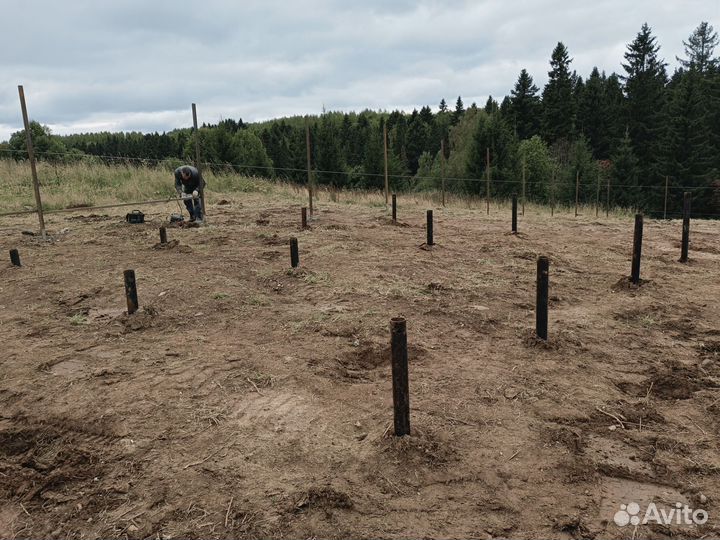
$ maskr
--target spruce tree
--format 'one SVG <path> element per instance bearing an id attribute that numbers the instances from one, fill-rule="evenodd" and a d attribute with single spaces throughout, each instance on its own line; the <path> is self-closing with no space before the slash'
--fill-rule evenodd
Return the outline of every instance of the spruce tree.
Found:
<path id="1" fill-rule="evenodd" d="M 539 89 L 533 84 L 533 79 L 528 73 L 526 69 L 522 69 L 515 85 L 511 91 L 510 108 L 511 120 L 515 128 L 518 139 L 523 140 L 528 139 L 539 132 L 541 120 L 542 108 L 538 94 Z"/>
<path id="2" fill-rule="evenodd" d="M 718 59 L 713 56 L 714 49 L 718 46 L 719 40 L 717 32 L 715 32 L 713 26 L 704 21 L 692 32 L 687 42 L 683 41 L 685 52 L 687 59 L 682 59 L 676 57 L 682 66 L 689 70 L 693 69 L 702 74 L 715 70 L 718 66 Z"/>
<path id="3" fill-rule="evenodd" d="M 611 178 L 611 205 L 625 207 L 639 207 L 640 195 L 638 191 L 638 160 L 634 154 L 631 140 L 628 131 L 621 140 L 616 150 L 611 159 L 612 163 Z"/>
<path id="4" fill-rule="evenodd" d="M 605 121 L 606 130 L 601 139 L 600 146 L 602 150 L 599 155 L 604 157 L 612 154 L 618 147 L 627 127 L 626 110 L 626 104 L 622 86 L 619 77 L 616 73 L 613 73 L 604 80 L 604 93 L 603 108 L 606 114 Z"/>
<path id="5" fill-rule="evenodd" d="M 658 55 L 660 48 L 651 32 L 650 28 L 645 22 L 633 42 L 627 46 L 623 67 L 626 73 L 625 79 L 625 91 L 627 98 L 627 118 L 629 133 L 635 155 L 639 161 L 639 171 L 643 184 L 660 185 L 664 176 L 660 166 L 660 145 L 663 135 L 665 120 L 665 94 L 664 89 L 667 79 L 664 61 Z"/>
<path id="6" fill-rule="evenodd" d="M 573 83 L 569 69 L 572 60 L 564 44 L 560 41 L 552 52 L 550 64 L 552 69 L 548 73 L 549 79 L 544 89 L 542 98 L 543 106 L 543 135 L 546 141 L 553 143 L 559 139 L 571 140 L 573 129 L 574 113 L 573 90 Z"/>
<path id="7" fill-rule="evenodd" d="M 493 99 L 492 95 L 490 95 L 487 100 L 484 109 L 487 114 L 492 114 L 498 111 L 499 107 L 497 101 Z"/>
<path id="8" fill-rule="evenodd" d="M 456 103 L 455 109 L 452 115 L 451 121 L 451 125 L 456 125 L 460 120 L 465 111 L 464 105 L 460 95 L 458 97 Z"/>
<path id="9" fill-rule="evenodd" d="M 584 90 L 578 101 L 577 118 L 577 130 L 586 137 L 595 157 L 600 160 L 609 157 L 609 148 L 606 144 L 607 138 L 607 126 L 608 112 L 605 107 L 606 103 L 604 92 L 605 88 L 604 76 L 601 78 L 598 68 L 594 67 L 585 85 Z"/>

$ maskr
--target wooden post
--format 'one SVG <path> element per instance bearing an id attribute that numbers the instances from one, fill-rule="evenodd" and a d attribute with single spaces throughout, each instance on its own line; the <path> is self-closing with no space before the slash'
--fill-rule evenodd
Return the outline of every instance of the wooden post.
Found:
<path id="1" fill-rule="evenodd" d="M 301 211 L 301 229 L 305 230 L 306 229 L 308 228 L 307 219 L 307 208 L 302 206 Z"/>
<path id="2" fill-rule="evenodd" d="M 537 260 L 536 311 L 536 334 L 538 338 L 547 341 L 548 331 L 548 300 L 549 278 L 549 259 L 545 256 L 540 256 Z"/>
<path id="3" fill-rule="evenodd" d="M 446 204 L 445 189 L 445 156 L 444 143 L 444 139 L 441 139 L 441 182 L 442 198 L 442 202 L 443 208 Z"/>
<path id="4" fill-rule="evenodd" d="M 389 192 L 389 186 L 388 163 L 388 150 L 387 129 L 386 122 L 383 122 L 383 130 L 384 152 L 384 170 L 385 192 L 385 202 L 386 208 L 388 204 Z"/>
<path id="5" fill-rule="evenodd" d="M 552 177 L 551 198 L 551 217 L 554 216 L 555 195 L 555 191 L 556 187 L 555 188 L 556 180 L 556 171 L 554 167 L 553 169 Z"/>
<path id="6" fill-rule="evenodd" d="M 690 222 L 691 197 L 689 192 L 684 192 L 683 203 L 683 220 L 682 231 L 681 254 L 680 262 L 685 263 L 688 261 L 689 242 Z"/>
<path id="7" fill-rule="evenodd" d="M 202 179 L 202 172 L 200 156 L 200 140 L 197 117 L 196 104 L 192 102 L 192 111 L 194 134 L 195 156 L 195 166 Z M 203 181 L 201 182 L 199 190 L 201 208 L 203 220 L 206 220 L 206 212 Z"/>
<path id="8" fill-rule="evenodd" d="M 524 216 L 525 209 L 526 195 L 526 160 L 523 156 L 522 169 L 522 216 Z"/>
<path id="9" fill-rule="evenodd" d="M 597 182 L 596 203 L 596 219 L 599 215 L 599 201 L 601 185 L 601 179 L 600 170 L 598 167 L 597 176 Z"/>
<path id="10" fill-rule="evenodd" d="M 410 410 L 407 343 L 406 320 L 401 317 L 391 318 L 391 355 L 393 398 L 395 435 L 399 437 L 410 434 Z"/>
<path id="11" fill-rule="evenodd" d="M 634 239 L 633 246 L 631 277 L 631 282 L 636 285 L 638 285 L 640 281 L 640 268 L 642 244 L 643 224 L 643 214 L 636 214 L 635 219 Z"/>
<path id="12" fill-rule="evenodd" d="M 426 245 L 430 246 L 434 245 L 433 226 L 433 210 L 427 210 L 426 221 Z"/>
<path id="13" fill-rule="evenodd" d="M 612 175 L 608 174 L 607 182 L 606 203 L 606 218 L 609 217 L 610 199 L 610 188 L 611 176 Z"/>
<path id="14" fill-rule="evenodd" d="M 124 273 L 124 281 L 127 305 L 127 310 L 129 316 L 136 312 L 139 306 L 137 293 L 135 273 L 134 270 L 126 270 Z"/>
<path id="15" fill-rule="evenodd" d="M 307 162 L 307 182 L 309 197 L 309 208 L 310 216 L 312 216 L 314 212 L 313 207 L 313 191 L 311 169 L 311 156 L 310 135 L 310 131 L 308 118 L 306 116 L 305 120 L 306 124 L 306 140 Z"/>
<path id="16" fill-rule="evenodd" d="M 161 246 L 167 244 L 167 233 L 166 228 L 165 226 L 161 226 L 159 230 L 160 242 Z"/>
<path id="17" fill-rule="evenodd" d="M 669 178 L 666 174 L 665 183 L 664 206 L 664 210 L 663 219 L 667 219 L 667 212 L 668 194 L 668 190 Z"/>
<path id="18" fill-rule="evenodd" d="M 487 215 L 489 215 L 490 203 L 490 151 L 489 146 L 486 150 L 486 192 L 486 201 Z"/>
<path id="19" fill-rule="evenodd" d="M 397 221 L 397 198 L 395 193 L 393 193 L 392 196 L 392 222 L 395 224 Z"/>
<path id="20" fill-rule="evenodd" d="M 12 265 L 20 267 L 21 263 L 19 253 L 17 249 L 11 249 L 9 253 L 10 253 L 10 260 Z"/>
<path id="21" fill-rule="evenodd" d="M 579 194 L 579 170 L 577 170 L 576 173 L 576 187 L 575 208 L 575 217 L 579 216 L 578 215 Z"/>
<path id="22" fill-rule="evenodd" d="M 298 241 L 296 237 L 292 237 L 290 240 L 291 267 L 296 269 L 299 265 L 299 254 Z"/>
<path id="23" fill-rule="evenodd" d="M 513 234 L 517 234 L 517 209 L 518 203 L 516 194 L 513 194 L 512 199 L 512 217 L 511 230 Z"/>
<path id="24" fill-rule="evenodd" d="M 46 234 L 43 209 L 37 172 L 29 120 L 24 93 L 23 85 L 19 85 L 18 89 L 26 136 L 26 142 L 31 171 L 34 192 L 36 204 L 36 209 L 38 216 L 40 228 L 40 232 L 43 239 L 46 239 Z"/>

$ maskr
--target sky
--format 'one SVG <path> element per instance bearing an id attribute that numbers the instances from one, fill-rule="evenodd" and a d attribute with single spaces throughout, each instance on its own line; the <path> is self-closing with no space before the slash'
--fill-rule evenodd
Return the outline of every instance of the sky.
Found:
<path id="1" fill-rule="evenodd" d="M 609 73 L 622 71 L 623 53 L 646 21 L 652 29 L 671 74 L 677 65 L 676 56 L 684 57 L 682 41 L 704 20 L 720 31 L 720 0 L 537 0 L 419 1 L 397 0 L 294 0 L 212 0 L 196 1 L 170 0 L 26 0 L 22 2 L 0 0 L 3 23 L 0 41 L 0 142 L 23 127 L 17 85 L 23 85 L 30 117 L 50 127 L 57 134 L 102 131 L 161 132 L 192 125 L 191 103 L 197 103 L 199 123 L 213 123 L 230 118 L 251 122 L 292 115 L 318 114 L 323 111 L 412 110 L 428 104 L 435 110 L 443 97 L 452 109 L 459 95 L 467 106 L 474 102 L 483 106 L 489 94 L 500 99 L 510 93 L 521 69 L 526 68 L 541 89 L 546 82 L 550 54 L 559 40 L 567 46 L 573 61 L 570 67 L 585 79 L 594 66 Z"/>

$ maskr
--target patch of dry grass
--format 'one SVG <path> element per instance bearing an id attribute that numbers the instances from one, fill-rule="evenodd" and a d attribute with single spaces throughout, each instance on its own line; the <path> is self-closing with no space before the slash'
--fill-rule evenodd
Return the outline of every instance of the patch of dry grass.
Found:
<path id="1" fill-rule="evenodd" d="M 153 166 L 121 163 L 109 165 L 90 160 L 73 163 L 37 162 L 37 168 L 44 210 L 49 211 L 71 207 L 94 206 L 169 198 L 174 195 L 173 168 L 169 165 Z M 231 195 L 239 193 L 259 193 L 268 194 L 279 200 L 289 200 L 299 204 L 307 203 L 307 191 L 304 186 L 265 178 L 244 176 L 231 171 L 213 172 L 208 170 L 203 173 L 208 185 L 206 192 L 209 204 Z M 3 212 L 11 212 L 35 209 L 35 203 L 29 163 L 3 159 L 0 163 L 0 176 L 3 180 L 5 194 Z M 383 191 L 354 190 L 341 190 L 319 185 L 314 192 L 318 203 L 329 202 L 385 209 L 385 197 Z M 436 192 L 402 193 L 398 199 L 399 207 L 432 208 L 441 206 L 440 194 Z M 484 209 L 486 204 L 484 197 L 473 195 L 462 195 L 447 193 L 445 207 L 459 211 Z M 524 210 L 531 214 L 550 214 L 550 207 L 527 203 Z M 510 201 L 491 201 L 491 211 L 510 211 Z M 595 215 L 594 206 L 582 206 L 580 212 L 585 215 Z M 632 213 L 621 209 L 612 209 L 612 215 L 626 217 Z M 556 213 L 572 212 L 574 208 L 555 208 Z"/>

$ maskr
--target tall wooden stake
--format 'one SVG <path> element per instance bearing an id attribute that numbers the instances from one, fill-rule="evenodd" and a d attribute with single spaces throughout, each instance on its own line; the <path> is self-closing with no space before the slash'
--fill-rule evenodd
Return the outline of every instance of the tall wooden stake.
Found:
<path id="1" fill-rule="evenodd" d="M 309 122 L 306 116 L 306 139 L 307 161 L 307 182 L 309 197 L 309 210 L 311 217 L 314 213 L 313 204 L 313 191 L 311 169 L 311 154 L 310 137 L 310 133 Z"/>
<path id="2" fill-rule="evenodd" d="M 202 173 L 200 155 L 200 140 L 197 117 L 196 104 L 192 102 L 192 110 L 194 133 L 195 157 L 195 167 L 202 178 Z M 200 195 L 200 201 L 203 220 L 206 220 L 206 215 L 204 191 L 204 187 L 201 182 L 199 191 Z"/>
<path id="3" fill-rule="evenodd" d="M 487 215 L 489 215 L 490 203 L 490 151 L 489 146 L 486 150 L 486 201 Z"/>
<path id="4" fill-rule="evenodd" d="M 690 222 L 691 197 L 689 192 L 684 192 L 683 203 L 683 218 L 680 262 L 685 263 L 688 259 L 689 242 Z"/>
<path id="5" fill-rule="evenodd" d="M 389 186 L 388 163 L 388 150 L 387 127 L 385 122 L 383 125 L 384 157 L 384 169 L 385 191 L 385 205 L 388 206 L 389 190 Z"/>
<path id="6" fill-rule="evenodd" d="M 522 170 L 522 215 L 524 216 L 525 209 L 526 191 L 526 161 L 523 157 Z"/>
<path id="7" fill-rule="evenodd" d="M 408 362 L 406 320 L 401 317 L 391 318 L 391 358 L 394 420 L 394 427 L 395 435 L 399 437 L 410 435 L 410 414 L 409 391 Z"/>
<path id="8" fill-rule="evenodd" d="M 131 269 L 124 271 L 124 281 L 128 315 L 131 315 L 136 312 L 139 306 L 138 301 L 135 272 Z"/>
<path id="9" fill-rule="evenodd" d="M 578 215 L 579 194 L 579 170 L 577 170 L 576 173 L 576 187 L 575 208 L 575 217 L 579 216 Z"/>
<path id="10" fill-rule="evenodd" d="M 606 218 L 609 217 L 610 199 L 610 183 L 611 179 L 610 175 L 608 175 L 607 182 L 606 204 Z"/>
<path id="11" fill-rule="evenodd" d="M 44 240 L 46 238 L 46 234 L 43 210 L 37 173 L 29 119 L 26 106 L 23 86 L 19 84 L 18 88 L 26 136 L 26 144 L 30 163 L 36 206 L 39 222 L 41 235 Z"/>
<path id="12" fill-rule="evenodd" d="M 664 210 L 663 219 L 667 219 L 667 212 L 668 194 L 668 190 L 669 178 L 666 174 L 665 182 L 665 186 L 664 205 Z"/>
<path id="13" fill-rule="evenodd" d="M 642 245 L 643 227 L 643 214 L 636 214 L 635 219 L 635 223 L 633 247 L 631 271 L 631 282 L 637 286 L 640 282 L 640 270 Z"/>
<path id="14" fill-rule="evenodd" d="M 445 156 L 444 143 L 444 139 L 441 139 L 441 180 L 442 200 L 442 204 L 444 207 L 446 203 L 445 190 Z"/>
<path id="15" fill-rule="evenodd" d="M 538 338 L 547 341 L 548 333 L 548 303 L 549 281 L 549 259 L 545 256 L 541 256 L 537 258 L 536 297 L 536 334 Z"/>
<path id="16" fill-rule="evenodd" d="M 601 178 L 600 171 L 598 168 L 597 175 L 597 182 L 596 203 L 596 219 L 599 215 L 599 201 L 601 185 Z"/>

